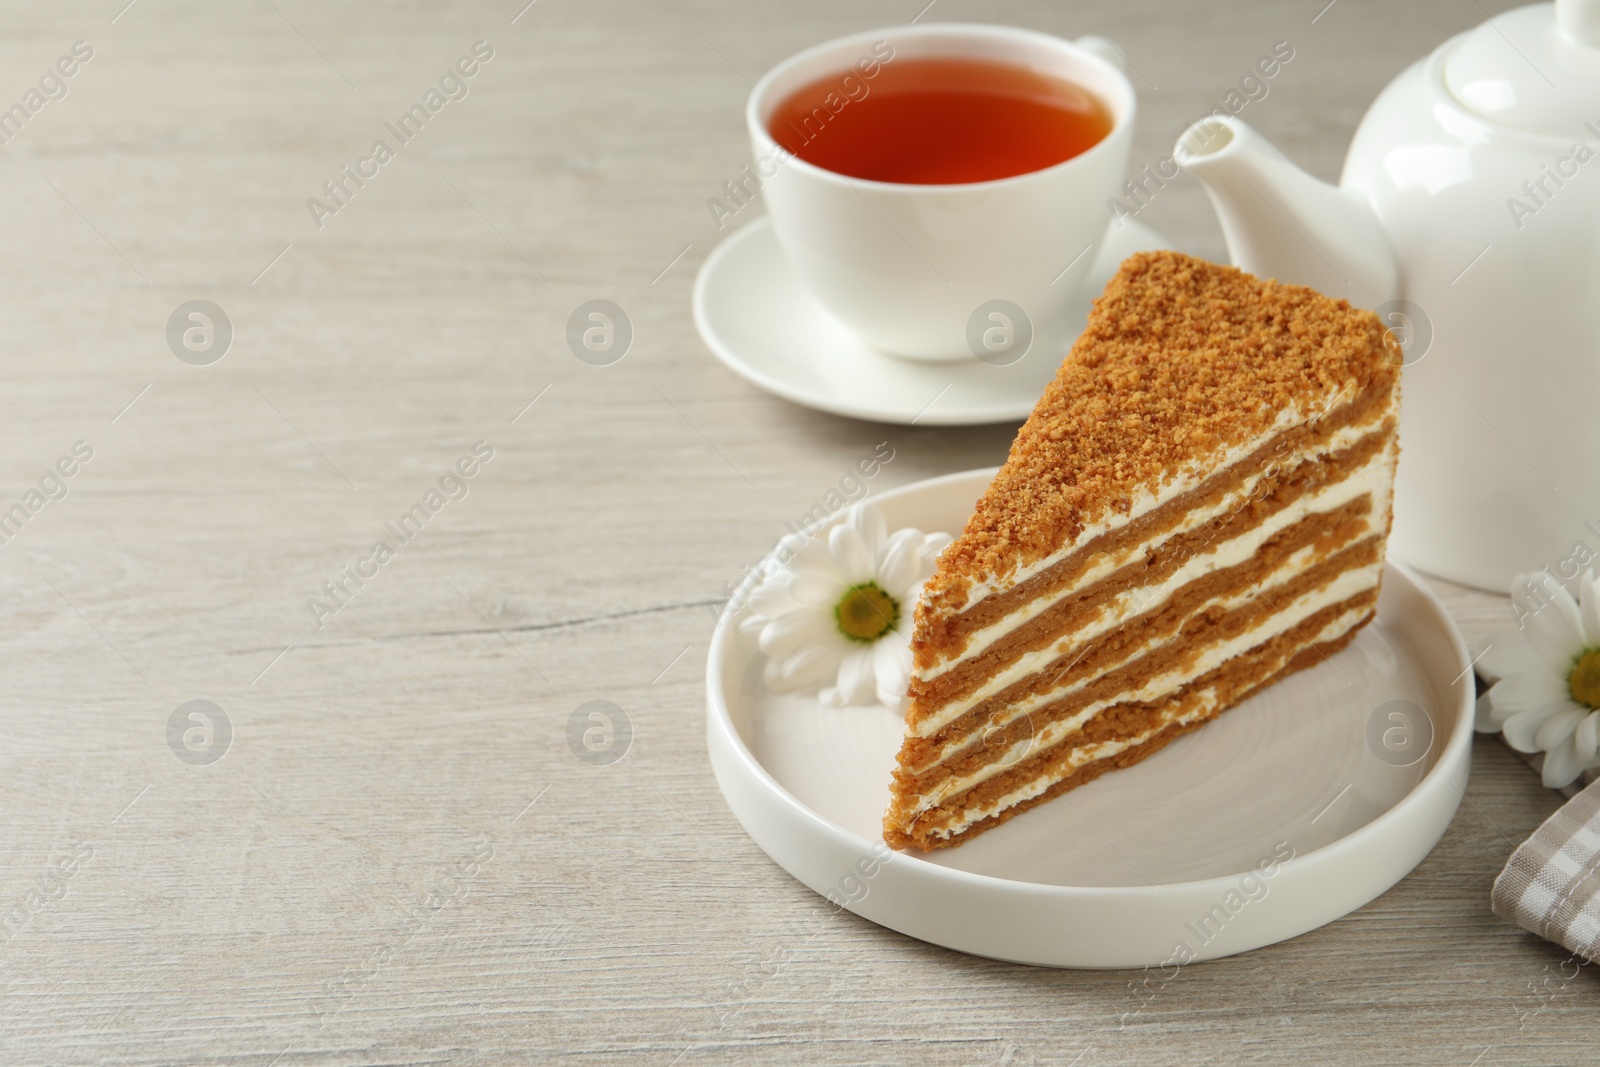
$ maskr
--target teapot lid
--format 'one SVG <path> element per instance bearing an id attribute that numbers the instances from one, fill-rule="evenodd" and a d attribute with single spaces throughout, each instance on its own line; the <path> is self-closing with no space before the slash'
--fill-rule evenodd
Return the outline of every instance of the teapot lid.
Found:
<path id="1" fill-rule="evenodd" d="M 1533 132 L 1572 138 L 1600 137 L 1600 0 L 1558 0 L 1504 12 L 1473 29 L 1446 60 L 1444 75 L 1448 91 L 1464 107 L 1501 124 Z"/>

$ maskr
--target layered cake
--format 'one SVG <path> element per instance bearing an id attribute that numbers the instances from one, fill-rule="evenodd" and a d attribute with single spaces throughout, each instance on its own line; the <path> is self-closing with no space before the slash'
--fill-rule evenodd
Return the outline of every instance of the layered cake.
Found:
<path id="1" fill-rule="evenodd" d="M 889 845 L 927 849 L 953 846 L 1104 773 L 1137 762 L 1283 676 L 1331 657 L 1373 616 L 1382 572 L 1397 451 L 1399 348 L 1375 315 L 1300 286 L 1282 285 L 1169 251 L 1129 258 L 1094 306 L 1088 322 L 960 536 L 942 555 L 915 615 L 910 707 L 883 832 Z"/>

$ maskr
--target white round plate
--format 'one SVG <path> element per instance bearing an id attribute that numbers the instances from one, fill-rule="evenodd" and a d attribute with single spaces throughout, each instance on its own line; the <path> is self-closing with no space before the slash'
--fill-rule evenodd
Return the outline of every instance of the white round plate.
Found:
<path id="1" fill-rule="evenodd" d="M 734 813 L 757 844 L 802 883 L 873 922 L 941 946 L 1008 961 L 1068 967 L 1166 966 L 1237 953 L 1293 937 L 1339 918 L 1389 889 L 1422 860 L 1448 827 L 1467 786 L 1474 693 L 1465 645 L 1440 604 L 1404 566 L 1388 563 L 1376 617 L 1345 650 L 1314 668 L 1294 674 L 1133 767 L 1111 773 L 1011 820 L 960 847 L 931 853 L 887 851 L 879 834 L 903 726 L 899 716 L 883 708 L 827 709 L 816 698 L 770 694 L 762 684 L 762 656 L 735 627 L 740 611 L 723 615 L 708 658 L 708 746 L 717 782 Z M 983 469 L 920 482 L 874 498 L 893 528 L 959 531 L 995 472 Z"/>
<path id="2" fill-rule="evenodd" d="M 1042 329 L 1025 355 L 1015 363 L 1000 368 L 974 358 L 952 362 L 919 362 L 889 355 L 866 345 L 821 307 L 795 275 L 783 253 L 768 219 L 762 217 L 732 233 L 706 259 L 697 276 L 693 297 L 694 318 L 700 336 L 720 361 L 756 386 L 798 404 L 831 413 L 887 423 L 930 425 L 968 425 L 1023 420 L 1028 416 L 1084 324 L 1091 303 L 1129 254 L 1168 246 L 1154 231 L 1133 221 L 1110 227 L 1099 245 L 1067 268 L 1058 284 L 1073 286 L 1074 295 L 1063 321 L 1071 330 L 1047 335 Z"/>

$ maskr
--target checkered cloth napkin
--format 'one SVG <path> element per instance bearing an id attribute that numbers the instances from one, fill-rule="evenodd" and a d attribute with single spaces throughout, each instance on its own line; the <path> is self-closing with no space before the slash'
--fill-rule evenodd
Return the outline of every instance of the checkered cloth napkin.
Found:
<path id="1" fill-rule="evenodd" d="M 1544 822 L 1529 839 L 1516 848 L 1490 891 L 1492 910 L 1498 915 L 1591 961 L 1600 962 L 1600 771 L 1586 770 L 1578 780 L 1558 789 L 1569 801 Z M 1543 754 L 1520 752 L 1507 745 L 1536 775 L 1542 771 Z M 1480 722 L 1487 712 L 1486 684 L 1479 679 L 1478 710 Z"/>
<path id="2" fill-rule="evenodd" d="M 1592 768 L 1558 790 L 1568 801 L 1539 827 L 1531 837 L 1516 848 L 1491 889 L 1491 903 L 1494 913 L 1590 961 L 1600 962 L 1600 772 Z M 1498 635 L 1479 657 L 1477 721 L 1481 730 L 1494 721 L 1487 690 L 1518 657 L 1510 653 L 1516 643 L 1525 639 L 1516 634 Z M 1500 740 L 1542 778 L 1544 754 L 1517 752 L 1501 733 Z M 1585 613 L 1597 589 L 1584 587 Z"/>
<path id="3" fill-rule="evenodd" d="M 1592 961 L 1600 961 L 1600 782 L 1587 786 L 1541 825 L 1531 838 L 1518 847 L 1493 885 L 1491 900 L 1495 913 Z"/>

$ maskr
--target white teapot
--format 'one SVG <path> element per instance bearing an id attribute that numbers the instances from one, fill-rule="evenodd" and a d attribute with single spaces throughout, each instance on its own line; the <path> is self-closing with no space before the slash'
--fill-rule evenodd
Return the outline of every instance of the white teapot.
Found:
<path id="1" fill-rule="evenodd" d="M 1199 120 L 1180 136 L 1174 158 L 1209 191 L 1235 264 L 1259 276 L 1306 284 L 1378 312 L 1405 345 L 1399 467 L 1391 549 L 1398 557 L 1436 575 L 1503 593 L 1516 573 L 1544 569 L 1567 578 L 1600 555 L 1600 0 L 1561 0 L 1512 10 L 1448 41 L 1397 77 L 1374 102 L 1356 132 L 1337 189 L 1305 174 L 1244 123 L 1228 115 Z"/>

